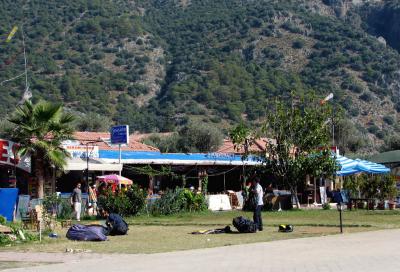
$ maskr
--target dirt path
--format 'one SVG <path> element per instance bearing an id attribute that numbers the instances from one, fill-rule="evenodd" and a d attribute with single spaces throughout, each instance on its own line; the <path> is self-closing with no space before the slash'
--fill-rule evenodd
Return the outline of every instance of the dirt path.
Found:
<path id="1" fill-rule="evenodd" d="M 92 254 L 84 253 L 80 254 L 16 253 L 1 252 L 0 256 L 18 257 L 34 261 L 41 260 L 53 261 L 58 260 L 66 263 L 41 266 L 30 267 L 29 271 L 47 272 L 88 271 L 94 271 L 98 272 L 105 271 L 172 271 L 176 272 L 185 271 L 197 272 L 212 271 L 274 271 L 319 272 L 327 271 L 356 272 L 399 271 L 400 263 L 400 229 L 393 229 L 351 234 L 296 239 L 259 243 L 192 250 L 152 254 Z M 7 270 L 8 271 L 26 271 L 26 267 Z"/>

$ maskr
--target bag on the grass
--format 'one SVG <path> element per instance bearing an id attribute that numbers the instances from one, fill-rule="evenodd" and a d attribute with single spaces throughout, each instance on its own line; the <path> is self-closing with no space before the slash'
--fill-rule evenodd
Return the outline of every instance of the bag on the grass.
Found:
<path id="1" fill-rule="evenodd" d="M 232 222 L 235 228 L 241 233 L 255 233 L 257 230 L 257 225 L 252 221 L 241 216 L 234 218 Z"/>
<path id="2" fill-rule="evenodd" d="M 124 221 L 122 217 L 117 214 L 113 213 L 111 213 L 108 218 L 106 223 L 109 229 L 109 234 L 112 235 L 126 235 L 129 229 L 128 224 Z"/>
<path id="3" fill-rule="evenodd" d="M 107 231 L 108 230 L 104 227 L 99 225 L 90 225 L 88 226 L 76 224 L 69 228 L 69 229 L 66 234 L 66 237 L 71 240 L 86 241 L 106 241 L 107 239 L 106 235 Z"/>
<path id="4" fill-rule="evenodd" d="M 287 224 L 289 225 L 281 224 L 283 225 L 279 225 L 279 232 L 293 232 L 294 228 L 293 225 Z"/>

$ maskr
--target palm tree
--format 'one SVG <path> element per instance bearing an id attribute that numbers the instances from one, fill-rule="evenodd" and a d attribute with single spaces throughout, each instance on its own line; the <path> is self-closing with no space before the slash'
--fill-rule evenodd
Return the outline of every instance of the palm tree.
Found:
<path id="1" fill-rule="evenodd" d="M 46 172 L 50 167 L 54 167 L 62 169 L 65 165 L 68 154 L 65 149 L 63 149 L 61 145 L 64 140 L 71 139 L 73 132 L 72 123 L 75 119 L 73 115 L 68 113 L 64 113 L 61 104 L 41 101 L 34 105 L 29 101 L 25 101 L 23 104 L 18 106 L 9 121 L 16 126 L 11 133 L 12 139 L 20 144 L 18 154 L 22 156 L 28 153 L 31 155 L 34 168 L 35 175 L 38 181 L 38 186 L 37 190 L 39 199 L 44 197 L 44 184 Z"/>

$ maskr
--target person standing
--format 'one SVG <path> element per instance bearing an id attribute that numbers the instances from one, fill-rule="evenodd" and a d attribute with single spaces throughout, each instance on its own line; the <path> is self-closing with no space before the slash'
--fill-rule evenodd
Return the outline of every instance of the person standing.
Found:
<path id="1" fill-rule="evenodd" d="M 258 183 L 260 183 L 260 180 L 257 176 L 252 182 L 252 191 L 254 195 L 255 199 L 253 218 L 254 223 L 256 224 L 259 231 L 263 231 L 263 226 L 262 221 L 261 212 L 263 205 L 263 191 L 262 186 Z"/>
<path id="2" fill-rule="evenodd" d="M 74 212 L 76 215 L 76 220 L 79 221 L 80 221 L 81 207 L 82 200 L 81 183 L 77 183 L 77 184 L 71 195 L 71 201 L 73 205 L 74 211 Z"/>
<path id="3" fill-rule="evenodd" d="M 93 215 L 97 215 L 97 195 L 96 186 L 94 183 L 89 186 L 89 205 L 91 208 L 93 212 L 92 213 Z M 89 214 L 90 216 L 90 213 Z"/>

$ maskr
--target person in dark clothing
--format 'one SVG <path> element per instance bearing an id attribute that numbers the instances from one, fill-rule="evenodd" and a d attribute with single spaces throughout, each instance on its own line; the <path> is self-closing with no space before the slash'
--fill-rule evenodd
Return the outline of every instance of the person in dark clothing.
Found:
<path id="1" fill-rule="evenodd" d="M 103 215 L 107 218 L 106 220 L 106 224 L 108 228 L 110 236 L 111 235 L 123 235 L 127 234 L 128 228 L 129 230 L 128 225 L 121 216 L 115 213 L 107 213 L 109 212 L 104 210 Z"/>

